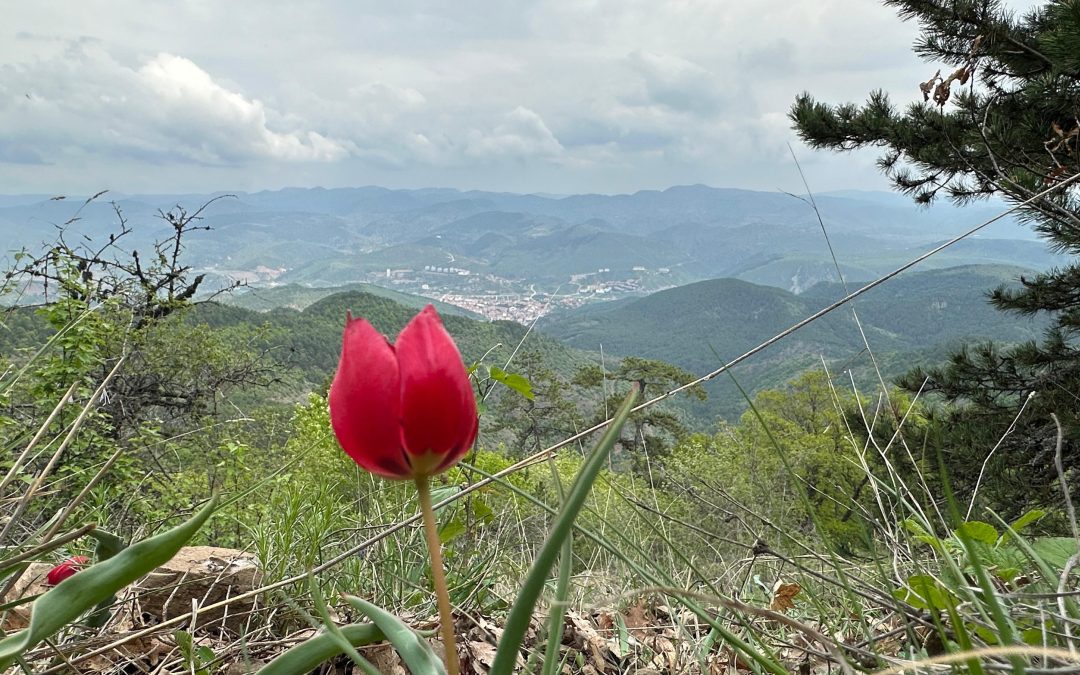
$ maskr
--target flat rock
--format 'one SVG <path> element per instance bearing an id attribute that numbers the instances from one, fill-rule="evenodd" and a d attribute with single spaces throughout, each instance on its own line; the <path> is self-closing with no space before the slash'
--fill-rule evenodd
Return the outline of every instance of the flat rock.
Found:
<path id="1" fill-rule="evenodd" d="M 43 593 L 50 589 L 45 584 L 47 574 L 55 565 L 51 563 L 40 563 L 36 562 L 30 564 L 20 577 L 10 592 L 2 598 L 4 603 L 8 603 L 20 598 L 26 598 Z M 0 627 L 5 632 L 20 630 L 29 624 L 30 610 L 31 604 L 27 603 L 13 608 L 4 614 Z"/>
<path id="2" fill-rule="evenodd" d="M 251 591 L 260 584 L 262 576 L 258 561 L 254 555 L 233 549 L 205 546 L 195 546 L 182 548 L 174 558 L 136 583 L 133 590 L 140 611 L 158 620 L 167 620 L 178 616 L 191 614 L 193 606 L 203 607 Z M 234 631 L 241 630 L 255 606 L 255 597 L 209 612 L 200 612 L 195 626 L 188 626 L 187 630 L 210 628 L 215 623 Z"/>

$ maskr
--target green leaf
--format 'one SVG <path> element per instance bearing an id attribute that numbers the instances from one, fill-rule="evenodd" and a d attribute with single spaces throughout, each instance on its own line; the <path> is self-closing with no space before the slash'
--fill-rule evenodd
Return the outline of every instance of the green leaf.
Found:
<path id="1" fill-rule="evenodd" d="M 382 632 L 395 649 L 399 656 L 413 675 L 445 675 L 446 669 L 428 642 L 394 615 L 375 605 L 355 596 L 345 596 L 345 600 L 359 612 L 371 620 Z"/>
<path id="2" fill-rule="evenodd" d="M 916 521 L 912 519 L 903 519 L 900 524 L 912 534 L 914 539 L 930 546 L 939 551 L 942 550 L 942 543 L 940 539 L 929 532 L 920 524 Z"/>
<path id="3" fill-rule="evenodd" d="M 997 645 L 1001 644 L 1000 636 L 990 627 L 979 624 L 975 624 L 971 626 L 974 633 L 979 636 L 979 638 L 989 645 Z"/>
<path id="4" fill-rule="evenodd" d="M 339 651 L 345 653 L 354 663 L 358 668 L 368 675 L 377 675 L 378 671 L 373 665 L 356 650 L 330 616 L 327 606 L 318 585 L 311 572 L 308 571 L 308 585 L 313 602 L 327 633 L 335 642 Z"/>
<path id="5" fill-rule="evenodd" d="M 21 654 L 76 620 L 82 614 L 126 586 L 168 561 L 187 543 L 214 511 L 218 502 L 216 496 L 193 517 L 179 526 L 133 545 L 112 558 L 86 568 L 40 596 L 33 604 L 30 625 L 25 629 L 0 640 L 0 671 L 11 666 Z"/>
<path id="6" fill-rule="evenodd" d="M 1054 579 L 1059 575 L 1044 558 L 1035 550 L 1030 542 L 1020 534 L 1014 531 L 1010 532 L 1012 540 L 1007 545 L 999 547 L 997 551 L 1008 551 L 1014 561 L 1013 566 L 1019 567 L 1029 561 L 1036 567 L 1044 579 Z M 1073 619 L 1080 615 L 1080 611 L 1075 600 L 1068 597 L 1063 599 L 1067 615 Z M 991 512 L 994 516 L 1007 530 L 1010 526 L 996 514 Z M 1066 544 L 1064 548 L 1067 553 L 1071 544 L 1071 540 L 1064 540 L 1070 543 Z M 1040 538 L 1040 540 L 1053 538 Z M 1003 561 L 1009 558 L 1002 558 Z"/>
<path id="7" fill-rule="evenodd" d="M 88 534 L 97 541 L 95 552 L 95 556 L 99 562 L 113 557 L 118 554 L 127 547 L 127 543 L 119 537 L 106 531 L 98 529 L 94 529 Z"/>
<path id="8" fill-rule="evenodd" d="M 1038 509 L 1033 509 L 1026 512 L 1012 523 L 1011 522 L 1010 527 L 1014 532 L 1019 532 L 1026 527 L 1044 517 L 1047 513 L 1046 511 Z"/>
<path id="9" fill-rule="evenodd" d="M 947 595 L 948 593 L 933 577 L 926 575 L 913 575 L 907 579 L 907 586 L 895 590 L 892 595 L 898 599 L 918 609 L 932 609 L 939 610 L 948 608 L 950 599 Z"/>
<path id="10" fill-rule="evenodd" d="M 486 501 L 480 498 L 476 498 L 471 501 L 471 507 L 475 518 L 480 521 L 486 523 L 492 521 L 494 518 L 494 513 L 493 511 Z"/>
<path id="11" fill-rule="evenodd" d="M 489 671 L 490 675 L 512 675 L 518 658 L 518 653 L 531 619 L 537 601 L 546 583 L 547 577 L 559 554 L 566 538 L 570 536 L 574 522 L 611 450 L 617 441 L 639 394 L 639 389 L 635 384 L 625 399 L 601 440 L 584 463 L 564 502 L 547 538 L 529 570 L 507 619 L 494 662 Z"/>
<path id="12" fill-rule="evenodd" d="M 1021 638 L 1025 644 L 1032 646 L 1043 646 L 1045 637 L 1044 630 L 1040 628 L 1034 627 L 1021 631 Z"/>
<path id="13" fill-rule="evenodd" d="M 972 523 L 964 523 L 956 532 L 959 541 L 963 547 L 969 563 L 968 567 L 975 578 L 982 597 L 974 596 L 983 603 L 983 609 L 991 618 L 999 640 L 998 644 L 1011 644 L 1017 641 L 1016 628 L 1010 615 L 1002 603 L 990 579 L 984 562 L 980 557 L 975 536 L 988 537 L 986 529 L 975 527 L 974 535 L 970 530 L 965 530 L 964 526 Z M 1024 675 L 1027 671 L 1023 660 L 1018 654 L 1010 657 L 1013 675 Z M 994 541 L 998 540 L 996 530 L 991 526 L 987 525 L 994 534 Z M 956 503 L 951 501 L 952 506 Z"/>
<path id="14" fill-rule="evenodd" d="M 1062 537 L 1044 537 L 1031 540 L 1031 547 L 1041 560 L 1056 570 L 1062 570 L 1067 562 L 1078 550 L 1077 542 L 1074 538 Z"/>
<path id="15" fill-rule="evenodd" d="M 460 491 L 460 487 L 456 486 L 445 486 L 431 489 L 431 493 L 433 504 L 437 504 L 455 495 Z M 436 508 L 436 514 L 441 517 L 447 510 L 451 510 L 457 507 L 456 503 Z"/>
<path id="16" fill-rule="evenodd" d="M 628 654 L 630 651 L 629 633 L 626 627 L 625 621 L 621 613 L 622 612 L 615 612 L 615 621 L 620 653 L 622 655 Z"/>
<path id="17" fill-rule="evenodd" d="M 965 538 L 992 546 L 997 543 L 999 535 L 996 529 L 991 525 L 987 523 L 979 521 L 970 521 L 962 523 L 957 529 L 955 534 L 961 539 Z"/>
<path id="18" fill-rule="evenodd" d="M 541 675 L 555 675 L 561 671 L 559 656 L 564 631 L 565 615 L 572 571 L 573 543 L 573 530 L 564 542 L 559 556 L 555 594 L 549 606 L 547 639 Z M 553 458 L 549 458 L 548 464 L 561 500 L 565 500 L 565 492 Z"/>
<path id="19" fill-rule="evenodd" d="M 259 675 L 294 675 L 298 673 L 308 673 L 314 670 L 322 663 L 342 653 L 340 646 L 334 636 L 328 633 L 322 633 L 288 650 L 259 670 Z M 383 641 L 385 638 L 382 632 L 373 624 L 355 624 L 340 627 L 339 631 L 353 647 L 359 647 Z"/>
<path id="20" fill-rule="evenodd" d="M 930 536 L 929 532 L 920 524 L 914 520 L 909 518 L 901 521 L 900 524 L 903 528 L 916 535 L 923 536 Z"/>
<path id="21" fill-rule="evenodd" d="M 127 547 L 127 543 L 119 537 L 106 531 L 96 529 L 90 532 L 90 536 L 98 541 L 95 550 L 95 556 L 99 562 L 112 558 Z M 99 628 L 105 625 L 111 616 L 110 608 L 116 602 L 116 595 L 112 594 L 99 603 L 92 614 L 88 616 L 85 622 L 90 628 Z"/>
<path id="22" fill-rule="evenodd" d="M 503 384 L 529 400 L 534 400 L 534 396 L 531 384 L 528 379 L 519 374 L 512 373 L 508 373 L 500 368 L 493 366 L 490 369 L 490 375 L 492 379 Z"/>
<path id="23" fill-rule="evenodd" d="M 179 630 L 174 633 L 174 639 L 183 656 L 190 661 L 190 658 L 192 654 L 193 640 L 191 634 L 186 631 Z"/>
<path id="24" fill-rule="evenodd" d="M 995 577 L 1007 583 L 1009 583 L 1016 579 L 1022 573 L 1021 569 L 1014 567 L 995 567 L 992 571 Z"/>
<path id="25" fill-rule="evenodd" d="M 466 526 L 462 520 L 456 518 L 448 522 L 439 528 L 438 534 L 441 543 L 446 544 L 459 536 L 466 531 Z"/>

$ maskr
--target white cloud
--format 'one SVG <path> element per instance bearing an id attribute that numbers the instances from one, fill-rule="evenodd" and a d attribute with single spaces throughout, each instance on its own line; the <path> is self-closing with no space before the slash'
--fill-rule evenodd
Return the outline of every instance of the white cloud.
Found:
<path id="1" fill-rule="evenodd" d="M 483 159 L 496 159 L 509 158 L 523 160 L 556 158 L 564 152 L 564 148 L 538 114 L 534 111 L 519 105 L 502 120 L 494 129 L 487 133 L 475 130 L 469 133 L 466 142 L 466 151 L 468 155 Z"/>
<path id="2" fill-rule="evenodd" d="M 752 3 L 703 0 L 558 0 L 379 3 L 348 0 L 296 0 L 268 10 L 257 0 L 216 3 L 205 0 L 111 0 L 108 4 L 22 3 L 6 14 L 0 35 L 0 191 L 140 190 L 167 191 L 370 183 L 406 186 L 433 185 L 550 191 L 623 191 L 689 182 L 800 190 L 785 144 L 796 140 L 785 114 L 796 94 L 806 89 L 828 101 L 863 100 L 867 92 L 883 87 L 901 104 L 919 97 L 917 85 L 934 71 L 910 52 L 918 26 L 900 21 L 892 9 L 872 0 L 758 0 Z M 882 187 L 871 153 L 837 156 L 799 149 L 804 168 L 821 172 L 815 188 Z"/>
<path id="3" fill-rule="evenodd" d="M 33 147 L 46 163 L 68 161 L 71 155 L 132 155 L 153 163 L 182 162 L 235 165 L 255 160 L 294 161 L 332 161 L 344 158 L 348 152 L 344 144 L 300 125 L 276 129 L 267 121 L 272 112 L 259 101 L 222 86 L 194 62 L 175 55 L 160 53 L 136 68 L 115 61 L 108 51 L 69 43 L 60 54 L 28 64 L 3 68 L 5 91 L 16 95 L 0 108 L 0 124 L 10 134 L 18 134 L 20 147 Z"/>
<path id="4" fill-rule="evenodd" d="M 260 101 L 246 98 L 217 84 L 208 73 L 188 59 L 168 54 L 160 54 L 139 69 L 137 74 L 148 95 L 146 100 L 161 112 L 156 118 L 158 134 L 177 140 L 177 151 L 185 153 L 185 148 L 198 148 L 192 158 L 211 162 L 258 158 L 292 161 L 334 161 L 345 157 L 348 151 L 342 144 L 312 130 L 284 132 L 275 131 L 268 128 L 266 108 Z"/>

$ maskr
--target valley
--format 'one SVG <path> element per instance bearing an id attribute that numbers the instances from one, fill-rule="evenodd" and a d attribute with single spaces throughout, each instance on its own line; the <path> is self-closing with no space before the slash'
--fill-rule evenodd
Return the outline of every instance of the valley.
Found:
<path id="1" fill-rule="evenodd" d="M 889 195 L 850 192 L 818 196 L 817 204 L 831 241 L 826 241 L 814 211 L 804 199 L 785 194 L 693 185 L 621 195 L 574 195 L 562 197 L 442 189 L 392 190 L 383 188 L 295 189 L 253 193 L 190 195 L 105 195 L 82 204 L 82 199 L 9 198 L 0 203 L 0 235 L 5 253 L 49 242 L 63 223 L 71 236 L 102 236 L 116 226 L 119 211 L 129 225 L 125 246 L 142 247 L 169 235 L 158 214 L 175 208 L 202 209 L 200 224 L 210 229 L 188 237 L 185 253 L 198 271 L 219 287 L 238 281 L 258 289 L 285 286 L 316 288 L 362 283 L 442 300 L 490 319 L 530 323 L 539 317 L 599 301 L 633 297 L 708 279 L 735 278 L 800 294 L 822 281 L 838 281 L 829 243 L 846 279 L 872 279 L 952 236 L 1001 212 L 1001 204 L 976 204 L 963 209 L 942 205 L 923 209 Z M 991 263 L 1043 270 L 1063 260 L 1014 219 L 1006 218 L 926 262 L 927 269 Z"/>
<path id="2" fill-rule="evenodd" d="M 328 343 L 352 297 L 415 310 L 432 301 L 443 314 L 467 320 L 537 328 L 526 341 L 555 340 L 576 351 L 575 363 L 632 356 L 667 361 L 694 374 L 706 373 L 844 295 L 829 246 L 850 289 L 889 271 L 950 236 L 996 215 L 998 206 L 916 208 L 890 195 L 852 192 L 817 197 L 829 241 L 806 201 L 786 194 L 690 186 L 623 195 L 543 196 L 449 190 L 294 189 L 246 194 L 111 196 L 86 201 L 9 198 L 0 203 L 0 228 L 9 244 L 30 247 L 64 223 L 65 236 L 100 237 L 115 228 L 118 211 L 125 218 L 124 245 L 146 247 L 168 235 L 160 211 L 200 208 L 198 226 L 183 242 L 193 273 L 207 275 L 202 291 L 222 304 L 258 314 L 233 317 L 253 330 L 261 320 L 272 326 L 270 348 L 289 350 L 302 366 L 302 391 L 319 384 L 332 370 L 333 358 L 307 352 L 314 343 L 304 322 L 334 306 L 336 313 L 315 321 Z M 986 304 L 986 291 L 1061 260 L 1019 223 L 1005 218 L 855 302 L 862 330 L 849 309 L 836 312 L 738 368 L 733 374 L 749 393 L 780 385 L 805 370 L 826 366 L 864 382 L 902 374 L 911 363 L 940 360 L 951 346 L 992 338 L 1012 344 L 1038 338 L 1045 322 L 1002 314 Z M 726 378 L 708 383 L 709 402 L 683 401 L 683 410 L 702 423 L 737 417 L 747 404 L 735 386 Z M 22 303 L 42 295 L 45 287 L 24 287 Z M 208 294 L 237 282 L 241 286 L 221 296 Z M 479 359 L 497 340 L 473 353 Z"/>

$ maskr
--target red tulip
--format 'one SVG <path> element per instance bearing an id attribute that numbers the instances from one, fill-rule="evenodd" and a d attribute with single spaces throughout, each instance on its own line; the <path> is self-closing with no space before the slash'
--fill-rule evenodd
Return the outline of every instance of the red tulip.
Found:
<path id="1" fill-rule="evenodd" d="M 404 327 L 393 346 L 364 319 L 347 318 L 339 366 L 329 393 L 331 424 L 342 448 L 365 470 L 392 479 L 409 479 L 441 473 L 456 463 L 473 446 L 478 430 L 477 409 L 469 377 L 457 347 L 443 326 L 433 306 L 429 305 Z"/>
<path id="2" fill-rule="evenodd" d="M 54 586 L 77 573 L 90 559 L 85 556 L 75 556 L 67 559 L 49 571 L 47 575 L 45 584 L 48 586 Z"/>

